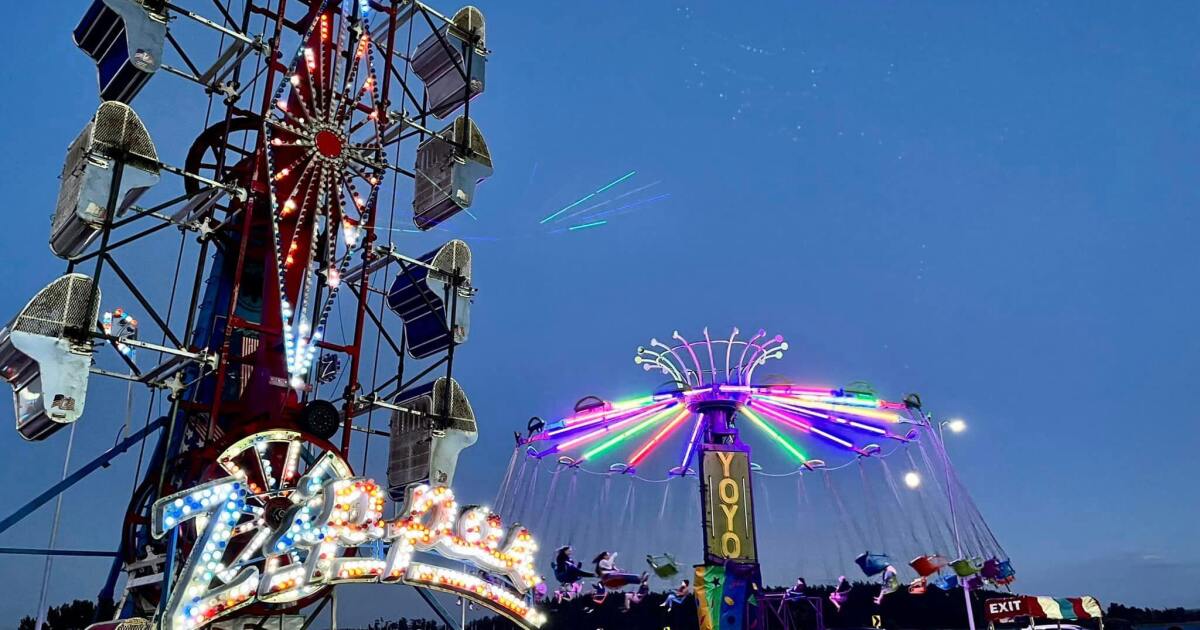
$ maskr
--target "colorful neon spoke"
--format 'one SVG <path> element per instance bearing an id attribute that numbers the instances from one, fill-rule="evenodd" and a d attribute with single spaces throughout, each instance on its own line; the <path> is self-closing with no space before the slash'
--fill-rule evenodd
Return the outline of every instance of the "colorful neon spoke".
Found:
<path id="1" fill-rule="evenodd" d="M 663 439 L 674 431 L 682 422 L 686 418 L 691 415 L 691 411 L 685 408 L 657 432 L 635 452 L 628 462 L 628 466 L 635 466 L 650 452 L 660 444 Z"/>
<path id="2" fill-rule="evenodd" d="M 785 437 L 779 433 L 760 417 L 748 408 L 743 407 L 738 411 L 743 415 L 752 421 L 752 423 L 760 429 L 787 452 L 793 456 L 798 462 L 802 464 L 806 463 L 808 458 L 800 451 L 798 447 Z"/>
<path id="3" fill-rule="evenodd" d="M 802 422 L 786 414 L 786 410 L 781 409 L 759 401 L 751 401 L 754 408 L 773 418 L 777 419 L 789 424 Z M 807 431 L 824 439 L 850 450 L 859 450 L 854 444 L 840 437 L 827 432 L 810 424 L 804 423 L 807 428 Z"/>
<path id="4" fill-rule="evenodd" d="M 608 433 L 617 428 L 622 427 L 656 413 L 661 413 L 673 406 L 675 401 L 664 403 L 663 407 L 653 407 L 617 421 L 609 423 L 594 429 L 589 432 L 558 444 L 538 454 L 539 458 L 555 452 L 563 452 L 590 441 Z"/>
<path id="5" fill-rule="evenodd" d="M 818 401 L 805 398 L 757 394 L 753 398 L 774 402 L 781 402 L 803 407 L 853 415 L 885 421 L 891 423 L 900 423 L 900 416 L 895 413 L 849 404 L 842 404 Z"/>
<path id="6" fill-rule="evenodd" d="M 652 426 L 667 417 L 671 410 L 665 409 L 640 422 L 584 453 L 582 459 L 587 460 L 593 459 L 633 436 L 638 434 Z"/>

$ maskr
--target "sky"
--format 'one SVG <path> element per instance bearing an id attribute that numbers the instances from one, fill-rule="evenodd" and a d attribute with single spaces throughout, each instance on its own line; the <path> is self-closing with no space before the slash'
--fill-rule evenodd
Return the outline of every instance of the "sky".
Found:
<path id="1" fill-rule="evenodd" d="M 1198 8 L 1194 3 L 1032 2 L 1027 3 L 557 2 L 480 2 L 488 20 L 488 87 L 470 108 L 487 138 L 497 172 L 480 187 L 472 218 L 460 214 L 448 227 L 472 243 L 477 288 L 470 340 L 456 354 L 455 370 L 480 418 L 480 441 L 463 456 L 456 485 L 467 500 L 490 500 L 510 458 L 511 433 L 531 415 L 560 416 L 583 394 L 621 397 L 655 385 L 629 361 L 638 345 L 673 332 L 761 328 L 787 336 L 792 348 L 777 370 L 827 384 L 866 380 L 892 400 L 914 390 L 937 415 L 965 417 L 971 428 L 948 444 L 958 471 L 1019 570 L 1021 592 L 1061 595 L 1088 594 L 1129 604 L 1200 606 L 1200 545 L 1195 534 L 1200 515 L 1194 456 L 1200 446 L 1200 418 L 1191 406 L 1179 407 L 1200 365 L 1200 296 L 1196 291 L 1200 151 Z M 27 11 L 6 35 L 16 53 L 0 59 L 9 94 L 0 131 L 0 182 L 11 223 L 0 235 L 10 266 L 0 277 L 0 313 L 14 314 L 65 266 L 45 246 L 63 154 L 96 106 L 92 66 L 69 40 L 83 3 Z M 67 493 L 57 545 L 85 549 L 113 548 L 132 479 L 136 450 Z M 135 103 L 166 161 L 178 164 L 203 123 L 204 99 L 195 87 L 158 75 Z M 0 502 L 8 513 L 61 475 L 68 431 L 34 444 L 0 431 Z M 652 184 L 629 200 L 650 199 L 592 228 L 552 234 L 539 220 L 632 170 L 627 190 Z M 75 465 L 105 450 L 126 422 L 125 386 L 94 379 L 72 452 Z M 0 563 L 0 627 L 34 611 L 42 574 L 41 558 L 6 556 Z M 167 299 L 179 238 L 171 232 L 119 256 L 156 299 Z M 106 562 L 70 558 L 55 563 L 50 601 L 95 596 Z M 0 535 L 0 546 L 45 546 L 54 504 Z M 396 245 L 417 254 L 448 235 L 393 232 Z M 105 283 L 105 308 L 134 304 L 117 286 Z M 366 472 L 382 477 L 381 446 Z M 133 423 L 144 422 L 144 398 L 137 394 Z"/>

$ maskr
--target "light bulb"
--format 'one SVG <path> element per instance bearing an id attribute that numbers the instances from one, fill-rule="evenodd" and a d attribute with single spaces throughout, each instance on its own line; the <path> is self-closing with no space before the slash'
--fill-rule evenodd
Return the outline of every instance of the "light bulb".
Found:
<path id="1" fill-rule="evenodd" d="M 911 489 L 918 488 L 921 484 L 921 476 L 916 472 L 910 471 L 904 474 L 903 480 L 906 486 Z"/>

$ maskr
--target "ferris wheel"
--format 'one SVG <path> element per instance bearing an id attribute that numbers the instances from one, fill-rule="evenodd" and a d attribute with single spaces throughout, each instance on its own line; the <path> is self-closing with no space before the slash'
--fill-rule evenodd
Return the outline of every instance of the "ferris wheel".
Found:
<path id="1" fill-rule="evenodd" d="M 0 524 L 0 532 L 143 440 L 155 440 L 138 472 L 110 577 L 100 590 L 101 610 L 115 619 L 154 618 L 167 627 L 195 627 L 248 605 L 255 614 L 291 614 L 327 595 L 334 578 L 283 594 L 254 594 L 237 580 L 249 574 L 278 575 L 307 564 L 310 552 L 289 547 L 272 556 L 267 535 L 318 500 L 319 490 L 296 484 L 352 479 L 352 436 L 390 436 L 387 494 L 419 521 L 423 488 L 450 486 L 460 451 L 474 443 L 478 428 L 466 394 L 452 376 L 456 348 L 468 339 L 473 286 L 470 248 L 458 239 L 412 256 L 379 236 L 393 231 L 397 207 L 410 201 L 416 230 L 429 231 L 472 205 L 477 184 L 493 173 L 491 154 L 470 109 L 485 88 L 488 53 L 484 13 L 470 5 L 448 15 L 418 0 L 218 0 L 181 5 L 163 0 L 92 0 L 72 34 L 76 45 L 95 62 L 100 106 L 68 149 L 50 230 L 49 249 L 66 263 L 66 274 L 52 281 L 0 332 L 0 374 L 14 389 L 17 431 L 28 441 L 44 441 L 88 415 L 87 391 L 94 376 L 147 387 L 147 423 Z M 430 566 L 421 594 L 449 624 L 447 613 L 427 589 L 463 592 L 524 625 L 536 625 L 537 614 L 505 588 L 530 585 L 484 586 Z M 204 118 L 171 118 L 172 133 L 195 137 L 190 146 L 165 146 L 136 110 L 155 94 L 202 104 Z M 135 298 L 143 324 L 138 336 L 101 324 L 102 287 Z M 124 258 L 131 249 L 177 250 L 175 268 L 133 269 Z M 464 544 L 485 560 L 502 553 L 499 535 L 454 540 L 424 551 L 446 554 Z M 229 518 L 218 553 L 206 531 Z M 193 591 L 221 593 L 209 606 L 188 599 Z M 390 432 L 370 426 L 375 411 L 390 415 Z M 231 512 L 195 515 L 227 497 Z M 375 513 L 350 509 L 351 520 Z M 103 341 L 122 352 L 103 353 Z"/>

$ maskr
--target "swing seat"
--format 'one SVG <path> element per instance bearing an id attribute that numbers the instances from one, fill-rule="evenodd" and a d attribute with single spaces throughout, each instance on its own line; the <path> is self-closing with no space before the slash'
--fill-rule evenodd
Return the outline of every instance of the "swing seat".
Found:
<path id="1" fill-rule="evenodd" d="M 927 588 L 926 579 L 923 577 L 919 577 L 911 582 L 908 587 L 908 591 L 910 595 L 921 595 L 925 593 Z"/>
<path id="2" fill-rule="evenodd" d="M 966 558 L 961 558 L 950 563 L 950 566 L 958 577 L 969 577 L 979 573 L 980 569 L 976 563 L 970 559 Z"/>
<path id="3" fill-rule="evenodd" d="M 670 554 L 662 554 L 660 555 L 647 555 L 646 560 L 656 576 L 665 579 L 675 576 L 680 572 L 675 558 Z"/>
<path id="4" fill-rule="evenodd" d="M 873 554 L 868 551 L 855 558 L 855 562 L 867 577 L 872 577 L 881 573 L 891 564 L 890 558 L 885 554 Z"/>
<path id="5" fill-rule="evenodd" d="M 937 555 L 924 555 L 916 558 L 909 563 L 916 573 L 923 578 L 925 578 L 936 573 L 947 564 L 945 559 Z"/>
<path id="6" fill-rule="evenodd" d="M 948 591 L 958 586 L 958 579 L 956 575 L 950 574 L 952 575 L 939 575 L 929 582 L 930 585 L 944 591 Z"/>
<path id="7" fill-rule="evenodd" d="M 976 575 L 968 577 L 965 581 L 965 587 L 971 590 L 976 590 L 981 589 L 984 585 L 984 579 L 980 575 L 976 574 Z"/>
<path id="8" fill-rule="evenodd" d="M 1000 560 L 996 558 L 992 558 L 985 562 L 981 570 L 981 574 L 983 578 L 997 585 L 1004 586 L 1011 584 L 1015 578 L 1015 573 L 1010 560 Z"/>
<path id="9" fill-rule="evenodd" d="M 995 556 L 984 561 L 983 565 L 981 566 L 980 573 L 985 579 L 994 580 L 999 577 L 999 560 Z"/>
<path id="10" fill-rule="evenodd" d="M 882 603 L 883 599 L 889 595 L 902 589 L 902 584 L 892 571 L 890 578 L 885 581 L 881 586 L 879 594 L 875 598 L 875 602 L 877 605 Z"/>

